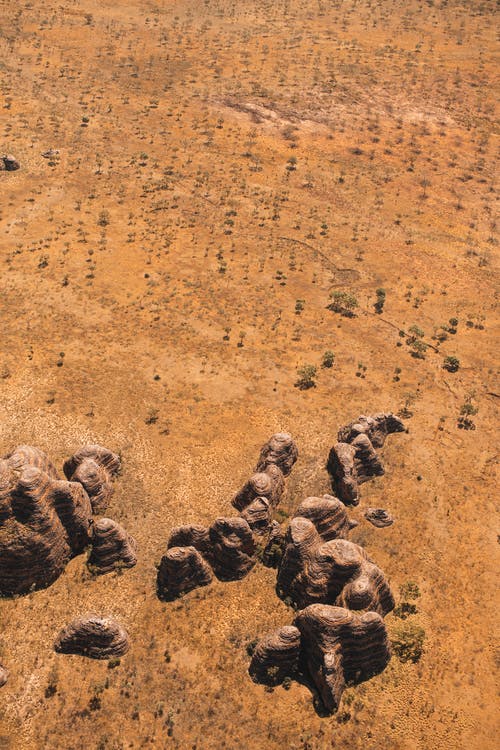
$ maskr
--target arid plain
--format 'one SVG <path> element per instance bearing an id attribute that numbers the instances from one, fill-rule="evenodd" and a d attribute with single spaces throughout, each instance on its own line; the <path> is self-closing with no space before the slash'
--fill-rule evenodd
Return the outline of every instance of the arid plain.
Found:
<path id="1" fill-rule="evenodd" d="M 446 0 L 193 2 L 12 2 L 0 0 L 0 151 L 15 155 L 22 168 L 0 174 L 0 389 L 0 454 L 23 442 L 45 449 L 58 466 L 82 444 L 97 442 L 122 455 L 123 466 L 108 513 L 136 537 L 139 559 L 134 569 L 93 578 L 80 555 L 50 588 L 0 602 L 0 660 L 11 673 L 0 693 L 0 749 L 5 750 L 124 750 L 128 748 L 326 750 L 338 746 L 368 750 L 491 750 L 496 747 L 495 668 L 498 658 L 494 569 L 498 562 L 495 497 L 498 454 L 494 436 L 500 392 L 496 373 L 495 318 L 497 258 L 495 163 L 497 141 L 495 2 Z M 424 653 L 416 663 L 393 660 L 381 675 L 346 692 L 341 712 L 325 719 L 315 712 L 307 686 L 266 690 L 248 677 L 248 642 L 293 619 L 293 611 L 274 594 L 276 571 L 259 565 L 241 582 L 211 584 L 173 603 L 160 602 L 155 591 L 156 568 L 172 527 L 232 514 L 230 499 L 252 472 L 261 445 L 274 431 L 287 430 L 301 451 L 281 506 L 284 520 L 305 496 L 329 491 L 326 459 L 339 427 L 358 416 L 382 411 L 403 412 L 409 432 L 390 439 L 383 451 L 386 476 L 363 486 L 361 504 L 350 513 L 361 522 L 350 538 L 363 545 L 388 576 L 394 592 L 411 580 L 421 591 L 413 621 L 425 630 Z M 53 640 L 61 627 L 86 610 L 113 615 L 128 628 L 133 646 L 118 666 L 53 652 Z M 374 529 L 362 516 L 367 506 L 385 507 L 397 520 L 389 529 Z M 349 292 L 359 303 L 352 318 L 328 309 L 334 291 Z M 297 388 L 297 367 L 316 366 L 315 387 Z M 385 620 L 391 634 L 403 623 L 392 613 Z M 443 368 L 446 356 L 460 360 L 455 373 Z M 385 291 L 383 310 L 376 313 L 377 288 Z M 336 355 L 333 367 L 321 366 L 326 351 Z M 459 429 L 458 420 L 469 415 L 474 429 Z"/>

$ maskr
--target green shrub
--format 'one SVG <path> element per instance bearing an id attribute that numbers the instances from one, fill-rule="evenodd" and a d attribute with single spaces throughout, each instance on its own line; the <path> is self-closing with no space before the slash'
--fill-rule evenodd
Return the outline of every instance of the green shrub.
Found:
<path id="1" fill-rule="evenodd" d="M 304 365 L 297 369 L 298 379 L 294 385 L 301 390 L 306 390 L 316 386 L 315 379 L 317 371 L 317 367 L 313 365 Z"/>
<path id="2" fill-rule="evenodd" d="M 421 658 L 423 651 L 423 647 L 425 639 L 425 632 L 423 628 L 412 623 L 405 623 L 396 630 L 391 640 L 394 653 L 402 663 L 410 662 L 415 663 Z"/>

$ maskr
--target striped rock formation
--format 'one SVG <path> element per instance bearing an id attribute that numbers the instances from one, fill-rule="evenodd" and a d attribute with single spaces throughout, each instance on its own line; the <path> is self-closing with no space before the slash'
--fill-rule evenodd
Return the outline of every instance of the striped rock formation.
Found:
<path id="1" fill-rule="evenodd" d="M 275 685 L 281 684 L 285 677 L 292 677 L 296 672 L 298 667 L 301 645 L 300 631 L 295 626 L 284 626 L 263 637 L 258 643 L 255 648 L 249 668 L 250 675 L 254 681 L 262 684 Z"/>
<path id="2" fill-rule="evenodd" d="M 298 457 L 298 449 L 292 437 L 287 433 L 276 433 L 266 442 L 262 448 L 256 469 L 257 472 L 263 472 L 267 470 L 268 466 L 272 464 L 277 465 L 285 477 L 289 475 Z"/>
<path id="3" fill-rule="evenodd" d="M 325 542 L 309 519 L 301 517 L 296 517 L 291 520 L 287 536 L 285 550 L 278 574 L 277 585 L 278 594 L 284 599 L 288 599 L 300 609 L 314 603 L 337 604 L 355 609 L 370 609 L 385 615 L 394 608 L 394 599 L 382 571 L 370 561 L 363 548 L 345 539 L 333 539 Z"/>
<path id="4" fill-rule="evenodd" d="M 241 513 L 241 517 L 245 519 L 255 535 L 260 536 L 268 533 L 272 522 L 270 504 L 267 498 L 263 497 L 256 497 Z"/>
<path id="5" fill-rule="evenodd" d="M 351 443 L 337 443 L 330 451 L 327 464 L 327 468 L 332 480 L 332 486 L 337 496 L 346 504 L 358 505 L 359 501 L 359 485 L 375 476 L 380 476 L 384 474 L 384 469 L 380 460 L 368 437 L 363 434 L 355 436 Z"/>
<path id="6" fill-rule="evenodd" d="M 80 483 L 89 495 L 94 513 L 101 513 L 105 511 L 113 492 L 112 480 L 119 471 L 121 464 L 120 457 L 100 445 L 87 445 L 78 450 L 74 455 L 65 462 L 63 469 L 65 476 L 71 481 Z"/>
<path id="7" fill-rule="evenodd" d="M 366 416 L 362 415 L 356 420 L 341 428 L 338 433 L 338 442 L 351 443 L 358 435 L 363 434 L 367 436 L 375 448 L 381 448 L 384 444 L 386 439 L 389 434 L 405 431 L 405 426 L 401 419 L 391 413 L 382 413 L 371 416 Z"/>
<path id="8" fill-rule="evenodd" d="M 376 527 L 381 528 L 388 527 L 394 523 L 394 518 L 385 510 L 381 508 L 370 508 L 370 507 L 365 510 L 364 515 L 367 520 Z"/>
<path id="9" fill-rule="evenodd" d="M 279 467 L 275 464 L 270 463 L 267 467 L 265 471 L 253 474 L 241 489 L 234 497 L 231 504 L 239 511 L 243 510 L 258 497 L 265 497 L 273 508 L 277 506 L 281 499 L 285 486 L 283 473 Z"/>
<path id="10" fill-rule="evenodd" d="M 159 598 L 166 601 L 170 601 L 198 587 L 207 585 L 211 582 L 213 577 L 211 569 L 198 550 L 194 546 L 173 547 L 169 548 L 162 558 L 158 569 L 157 580 L 157 593 Z"/>
<path id="11" fill-rule="evenodd" d="M 390 646 L 384 622 L 380 615 L 372 611 L 360 615 L 345 608 L 320 604 L 314 604 L 299 612 L 293 623 L 300 632 L 304 660 L 310 677 L 318 690 L 324 705 L 329 713 L 336 711 L 346 684 L 360 683 L 383 671 L 390 659 Z"/>
<path id="12" fill-rule="evenodd" d="M 349 518 L 344 504 L 336 498 L 326 494 L 321 497 L 308 497 L 301 502 L 294 515 L 296 517 L 303 517 L 309 519 L 314 525 L 318 533 L 325 542 L 336 538 L 345 538 L 351 529 L 357 526 L 358 522 Z"/>
<path id="13" fill-rule="evenodd" d="M 87 563 L 90 570 L 95 574 L 104 574 L 117 569 L 134 567 L 137 563 L 136 542 L 125 530 L 121 525 L 109 518 L 102 518 L 93 525 L 91 542 L 92 548 Z"/>
<path id="14" fill-rule="evenodd" d="M 238 580 L 246 576 L 256 563 L 256 548 L 251 529 L 245 519 L 238 517 L 218 517 L 209 529 L 210 545 L 208 560 L 217 578 L 223 581 L 231 581 Z"/>
<path id="15" fill-rule="evenodd" d="M 69 654 L 75 654 L 96 659 L 107 659 L 120 656 L 127 652 L 129 648 L 129 640 L 127 632 L 121 625 L 111 618 L 90 614 L 76 619 L 61 630 L 54 644 L 54 648 L 58 653 Z"/>
<path id="16" fill-rule="evenodd" d="M 267 567 L 277 568 L 280 565 L 285 545 L 285 535 L 280 525 L 277 521 L 272 521 L 270 526 L 265 544 L 260 556 L 261 562 Z"/>
<path id="17" fill-rule="evenodd" d="M 0 595 L 24 594 L 31 590 L 47 587 L 57 579 L 72 556 L 81 552 L 88 543 L 92 521 L 90 501 L 84 490 L 80 485 L 58 479 L 56 470 L 42 451 L 22 445 L 0 461 Z"/>
<path id="18" fill-rule="evenodd" d="M 9 674 L 8 670 L 0 664 L 0 687 L 4 686 L 8 680 Z"/>

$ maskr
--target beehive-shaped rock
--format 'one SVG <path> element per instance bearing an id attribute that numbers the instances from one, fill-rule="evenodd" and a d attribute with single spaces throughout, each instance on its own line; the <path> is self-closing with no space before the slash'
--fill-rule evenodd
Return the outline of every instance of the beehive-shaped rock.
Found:
<path id="1" fill-rule="evenodd" d="M 388 435 L 392 433 L 404 432 L 405 428 L 404 424 L 400 418 L 391 413 L 382 413 L 371 416 L 366 416 L 362 415 L 356 420 L 341 428 L 338 433 L 338 442 L 351 443 L 355 437 L 361 434 L 365 434 L 370 440 L 374 448 L 379 448 L 383 446 Z"/>
<path id="2" fill-rule="evenodd" d="M 208 585 L 212 580 L 212 572 L 210 567 L 198 550 L 191 546 L 184 547 L 170 547 L 162 558 L 158 569 L 157 580 L 157 591 L 159 598 L 169 601 L 198 587 Z"/>
<path id="3" fill-rule="evenodd" d="M 271 523 L 271 511 L 270 504 L 267 498 L 263 497 L 256 497 L 241 513 L 241 517 L 245 519 L 250 527 L 253 533 L 261 536 L 265 534 L 269 531 Z"/>
<path id="4" fill-rule="evenodd" d="M 121 656 L 129 650 L 129 640 L 127 632 L 120 624 L 110 617 L 102 617 L 91 614 L 76 619 L 61 630 L 55 642 L 54 647 L 57 652 L 67 654 L 75 654 L 96 659 L 107 659 Z"/>
<path id="5" fill-rule="evenodd" d="M 65 476 L 72 481 L 79 482 L 85 489 L 90 498 L 94 513 L 103 513 L 106 509 L 113 492 L 112 480 L 118 472 L 121 464 L 119 456 L 99 445 L 87 445 L 78 450 L 73 456 L 66 461 L 63 468 Z"/>
<path id="6" fill-rule="evenodd" d="M 293 676 L 297 670 L 301 645 L 300 631 L 294 626 L 283 626 L 262 638 L 258 643 L 255 648 L 249 668 L 249 672 L 253 680 L 262 684 L 277 685 L 283 682 L 284 678 Z"/>
<path id="7" fill-rule="evenodd" d="M 370 561 L 362 547 L 344 539 L 335 539 L 325 542 L 321 538 L 312 522 L 306 518 L 296 517 L 291 520 L 277 581 L 277 591 L 282 598 L 291 600 L 297 607 L 302 608 L 314 603 L 341 604 L 356 609 L 372 609 L 384 615 L 394 607 L 394 600 L 382 571 Z"/>
<path id="8" fill-rule="evenodd" d="M 272 507 L 276 507 L 280 501 L 285 487 L 283 474 L 280 468 L 274 464 L 269 464 L 264 472 L 254 473 L 232 500 L 232 505 L 239 511 L 243 510 L 258 497 L 266 497 Z"/>
<path id="9" fill-rule="evenodd" d="M 101 518 L 94 524 L 91 542 L 92 547 L 87 563 L 94 574 L 104 574 L 120 568 L 129 568 L 135 566 L 137 562 L 136 547 L 136 542 L 121 525 L 109 518 Z"/>
<path id="10" fill-rule="evenodd" d="M 380 615 L 371 611 L 361 615 L 344 608 L 314 603 L 298 613 L 294 623 L 300 632 L 302 647 L 308 671 L 320 694 L 326 709 L 330 712 L 337 710 L 345 685 L 366 680 L 382 671 L 390 660 L 390 646 L 384 622 Z"/>
<path id="11" fill-rule="evenodd" d="M 301 502 L 294 515 L 309 519 L 314 525 L 318 533 L 325 542 L 336 538 L 345 538 L 349 532 L 358 525 L 357 521 L 352 520 L 348 517 L 345 505 L 339 500 L 330 495 L 324 495 L 321 497 L 309 497 Z"/>
<path id="12" fill-rule="evenodd" d="M 256 469 L 257 472 L 264 472 L 272 464 L 277 465 L 285 477 L 289 475 L 298 457 L 298 449 L 292 437 L 287 433 L 275 433 L 262 447 Z"/>
<path id="13" fill-rule="evenodd" d="M 0 593 L 4 595 L 22 594 L 31 590 L 48 586 L 61 574 L 70 558 L 81 551 L 88 544 L 91 521 L 90 500 L 80 485 L 58 479 L 56 470 L 43 452 L 28 446 L 22 446 L 0 461 Z"/>

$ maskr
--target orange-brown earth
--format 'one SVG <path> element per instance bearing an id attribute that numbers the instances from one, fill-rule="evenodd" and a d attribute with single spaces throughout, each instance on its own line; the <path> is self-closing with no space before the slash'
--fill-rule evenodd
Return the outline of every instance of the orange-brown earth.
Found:
<path id="1" fill-rule="evenodd" d="M 2 453 L 23 442 L 38 445 L 59 464 L 83 443 L 98 442 L 121 454 L 124 468 L 107 514 L 125 526 L 140 545 L 137 568 L 92 579 L 80 555 L 50 589 L 0 603 L 0 660 L 11 672 L 0 701 L 1 749 L 247 748 L 328 750 L 332 747 L 415 750 L 495 747 L 494 574 L 497 552 L 494 507 L 498 386 L 495 380 L 495 98 L 495 2 L 445 0 L 202 2 L 8 2 L 0 4 L 1 150 L 21 160 L 21 171 L 0 173 L 1 280 L 0 441 Z M 363 486 L 361 505 L 350 514 L 362 522 L 352 535 L 389 576 L 394 590 L 411 579 L 422 591 L 412 621 L 425 629 L 425 650 L 417 664 L 393 661 L 382 675 L 346 693 L 340 713 L 325 719 L 315 713 L 308 689 L 296 684 L 269 692 L 249 680 L 246 643 L 293 618 L 293 612 L 274 595 L 275 572 L 258 565 L 243 582 L 213 584 L 173 604 L 155 598 L 155 570 L 173 526 L 231 513 L 230 498 L 252 471 L 261 444 L 276 430 L 291 431 L 301 450 L 283 507 L 290 514 L 305 496 L 329 491 L 325 462 L 339 426 L 359 415 L 407 407 L 409 434 L 391 436 L 382 452 L 387 475 Z M 88 610 L 115 617 L 129 630 L 132 648 L 118 666 L 53 653 L 52 643 L 61 627 Z M 349 291 L 358 298 L 357 316 L 348 319 L 326 308 L 333 290 Z M 417 359 L 398 332 L 417 324 L 432 347 Z M 388 529 L 375 529 L 362 519 L 367 506 L 387 508 L 398 520 Z M 317 365 L 316 388 L 294 388 L 297 366 Z M 457 420 L 463 404 L 472 403 L 475 430 L 458 429 Z M 450 374 L 442 367 L 445 356 L 459 357 L 459 371 Z M 381 316 L 373 308 L 379 286 L 387 292 Z M 326 350 L 336 353 L 333 368 L 320 367 Z M 385 619 L 391 634 L 402 624 L 393 613 Z M 459 319 L 455 334 L 443 331 L 450 318 Z"/>

